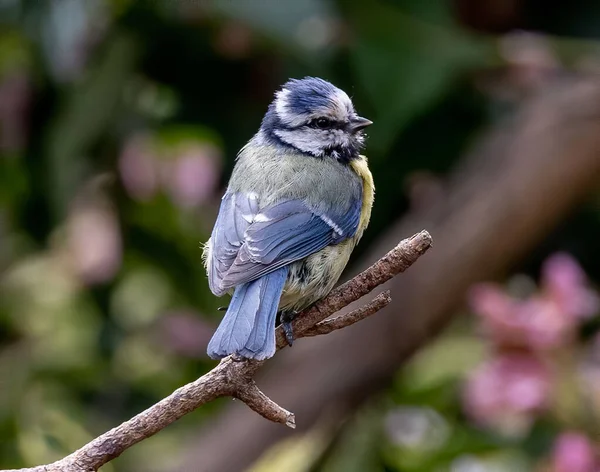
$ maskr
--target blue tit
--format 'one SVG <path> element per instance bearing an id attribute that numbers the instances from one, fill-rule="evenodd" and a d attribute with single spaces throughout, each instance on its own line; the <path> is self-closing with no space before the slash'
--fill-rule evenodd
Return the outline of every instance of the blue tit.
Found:
<path id="1" fill-rule="evenodd" d="M 365 158 L 360 153 L 364 145 L 364 129 L 373 122 L 358 116 L 350 99 L 346 93 L 325 80 L 309 77 L 289 80 L 276 94 L 263 119 L 259 132 L 240 150 L 210 238 L 204 247 L 203 256 L 212 293 L 218 296 L 234 293 L 226 313 L 208 345 L 208 356 L 217 359 L 232 354 L 261 361 L 275 354 L 275 324 L 279 313 L 289 344 L 293 339 L 290 322 L 294 314 L 306 308 L 329 293 L 335 285 L 369 222 L 374 198 L 374 183 Z"/>

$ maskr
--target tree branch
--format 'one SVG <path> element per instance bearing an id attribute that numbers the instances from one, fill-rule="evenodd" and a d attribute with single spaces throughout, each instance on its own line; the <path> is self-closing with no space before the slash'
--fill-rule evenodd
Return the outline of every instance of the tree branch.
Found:
<path id="1" fill-rule="evenodd" d="M 366 305 L 361 308 L 352 311 L 346 314 L 322 321 L 307 330 L 302 336 L 306 337 L 329 334 L 331 332 L 351 325 L 374 314 L 388 305 L 391 301 L 390 291 L 386 290 L 379 295 Z"/>
<path id="2" fill-rule="evenodd" d="M 130 447 L 151 436 L 202 405 L 220 397 L 229 396 L 239 399 L 266 419 L 295 428 L 295 415 L 275 403 L 260 390 L 254 381 L 254 375 L 265 361 L 252 361 L 229 356 L 221 361 L 216 367 L 198 379 L 178 389 L 170 395 L 128 421 L 100 436 L 68 456 L 52 464 L 17 470 L 21 472 L 76 472 L 97 471 L 100 467 L 121 454 Z M 353 324 L 385 307 L 391 300 L 389 291 L 379 295 L 363 308 L 325 322 L 326 318 L 348 305 L 356 301 L 410 266 L 431 247 L 431 237 L 427 231 L 422 231 L 404 240 L 373 265 L 349 281 L 332 291 L 329 295 L 300 314 L 293 322 L 294 333 L 297 338 L 327 333 Z M 287 345 L 281 327 L 276 330 L 278 351 Z M 14 469 L 0 472 L 18 472 Z"/>
<path id="3" fill-rule="evenodd" d="M 253 379 L 247 384 L 243 385 L 234 396 L 242 401 L 253 410 L 265 418 L 274 422 L 283 424 L 295 430 L 296 425 L 294 413 L 287 411 L 264 394 L 257 386 Z"/>

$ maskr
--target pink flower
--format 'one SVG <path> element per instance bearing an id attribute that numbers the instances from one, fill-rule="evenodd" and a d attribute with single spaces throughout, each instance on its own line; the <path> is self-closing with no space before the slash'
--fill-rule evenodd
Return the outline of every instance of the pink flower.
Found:
<path id="1" fill-rule="evenodd" d="M 600 297 L 588 287 L 585 274 L 575 260 L 566 254 L 559 253 L 549 257 L 542 269 L 542 290 L 524 300 L 516 299 L 507 294 L 501 287 L 493 284 L 479 284 L 471 289 L 469 299 L 473 311 L 480 315 L 485 334 L 499 347 L 515 347 L 539 350 L 549 350 L 559 348 L 571 342 L 582 319 L 595 314 L 600 307 Z"/>
<path id="2" fill-rule="evenodd" d="M 145 135 L 136 135 L 127 141 L 123 149 L 119 158 L 119 170 L 124 187 L 131 197 L 140 201 L 146 201 L 152 198 L 156 193 L 158 189 L 158 185 L 159 159 L 154 148 L 150 137 Z"/>
<path id="3" fill-rule="evenodd" d="M 549 371 L 541 361 L 532 355 L 521 353 L 500 354 L 474 371 L 467 382 L 463 399 L 466 411 L 475 421 L 483 425 L 505 428 L 528 426 L 535 416 L 547 407 L 550 398 L 551 380 Z"/>
<path id="4" fill-rule="evenodd" d="M 192 208 L 207 201 L 214 193 L 219 183 L 221 163 L 221 154 L 220 149 L 209 143 L 200 142 L 183 143 L 173 146 L 159 147 L 150 136 L 138 135 L 130 139 L 124 147 L 119 160 L 119 167 L 122 181 L 125 188 L 132 197 L 140 201 L 146 201 L 152 198 L 159 190 L 163 190 L 178 207 L 186 209 Z"/>
<path id="5" fill-rule="evenodd" d="M 564 313 L 577 319 L 587 318 L 597 313 L 600 307 L 600 296 L 588 287 L 587 277 L 575 259 L 564 253 L 558 253 L 547 259 L 542 269 L 542 284 L 545 296 L 553 302 Z"/>
<path id="6" fill-rule="evenodd" d="M 21 150 L 26 144 L 28 133 L 28 118 L 32 92 L 31 82 L 28 76 L 23 72 L 16 72 L 5 77 L 0 84 L 0 151 L 4 150 L 9 151 Z"/>
<path id="7" fill-rule="evenodd" d="M 75 210 L 69 218 L 67 229 L 69 250 L 75 270 L 79 276 L 85 283 L 92 284 L 105 282 L 113 278 L 119 269 L 122 261 L 122 244 L 119 224 L 116 215 L 108 206 L 97 205 L 83 205 Z"/>
<path id="8" fill-rule="evenodd" d="M 537 350 L 547 350 L 559 347 L 570 341 L 578 324 L 576 319 L 565 314 L 561 307 L 551 299 L 537 295 L 533 296 L 526 300 L 518 300 L 507 295 L 500 287 L 490 284 L 479 284 L 470 291 L 470 303 L 473 310 L 480 316 L 484 332 L 494 344 L 500 347 L 508 347 L 529 348 Z"/>
<path id="9" fill-rule="evenodd" d="M 196 144 L 187 146 L 183 152 L 166 166 L 165 183 L 166 190 L 175 204 L 181 208 L 192 208 L 208 200 L 214 193 L 219 182 L 220 170 L 220 150 L 214 146 L 209 144 Z"/>
<path id="10" fill-rule="evenodd" d="M 578 432 L 567 432 L 560 435 L 554 445 L 551 462 L 551 472 L 598 472 L 600 469 L 600 465 L 597 461 L 593 443 L 589 439 L 588 437 Z"/>

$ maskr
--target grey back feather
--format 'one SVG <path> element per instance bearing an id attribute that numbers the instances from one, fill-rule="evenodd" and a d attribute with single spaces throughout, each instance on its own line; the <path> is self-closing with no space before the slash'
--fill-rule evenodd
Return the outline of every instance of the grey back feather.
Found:
<path id="1" fill-rule="evenodd" d="M 259 196 L 258 205 L 263 208 L 285 200 L 302 200 L 318 214 L 327 214 L 332 208 L 339 212 L 350 211 L 352 205 L 362 195 L 362 182 L 359 176 L 348 166 L 333 159 L 312 157 L 284 148 L 261 143 L 260 133 L 242 149 L 228 187 L 228 192 L 242 192 Z"/>

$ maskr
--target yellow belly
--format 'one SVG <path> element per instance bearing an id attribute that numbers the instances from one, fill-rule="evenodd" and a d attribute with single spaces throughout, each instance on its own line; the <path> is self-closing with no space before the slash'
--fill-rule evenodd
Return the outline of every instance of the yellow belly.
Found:
<path id="1" fill-rule="evenodd" d="M 327 247 L 303 260 L 291 264 L 290 271 L 280 302 L 279 309 L 283 310 L 300 311 L 327 295 L 333 288 L 339 279 L 347 263 L 354 248 L 361 238 L 370 220 L 372 206 L 374 199 L 374 183 L 365 157 L 360 155 L 360 158 L 353 160 L 350 164 L 355 173 L 360 176 L 363 182 L 363 199 L 359 224 L 357 231 L 354 237 L 337 245 Z"/>
<path id="2" fill-rule="evenodd" d="M 291 264 L 290 271 L 279 305 L 280 310 L 300 311 L 328 294 L 333 288 L 339 279 L 355 246 L 355 240 L 351 239 L 334 246 L 329 246 L 303 260 Z"/>

